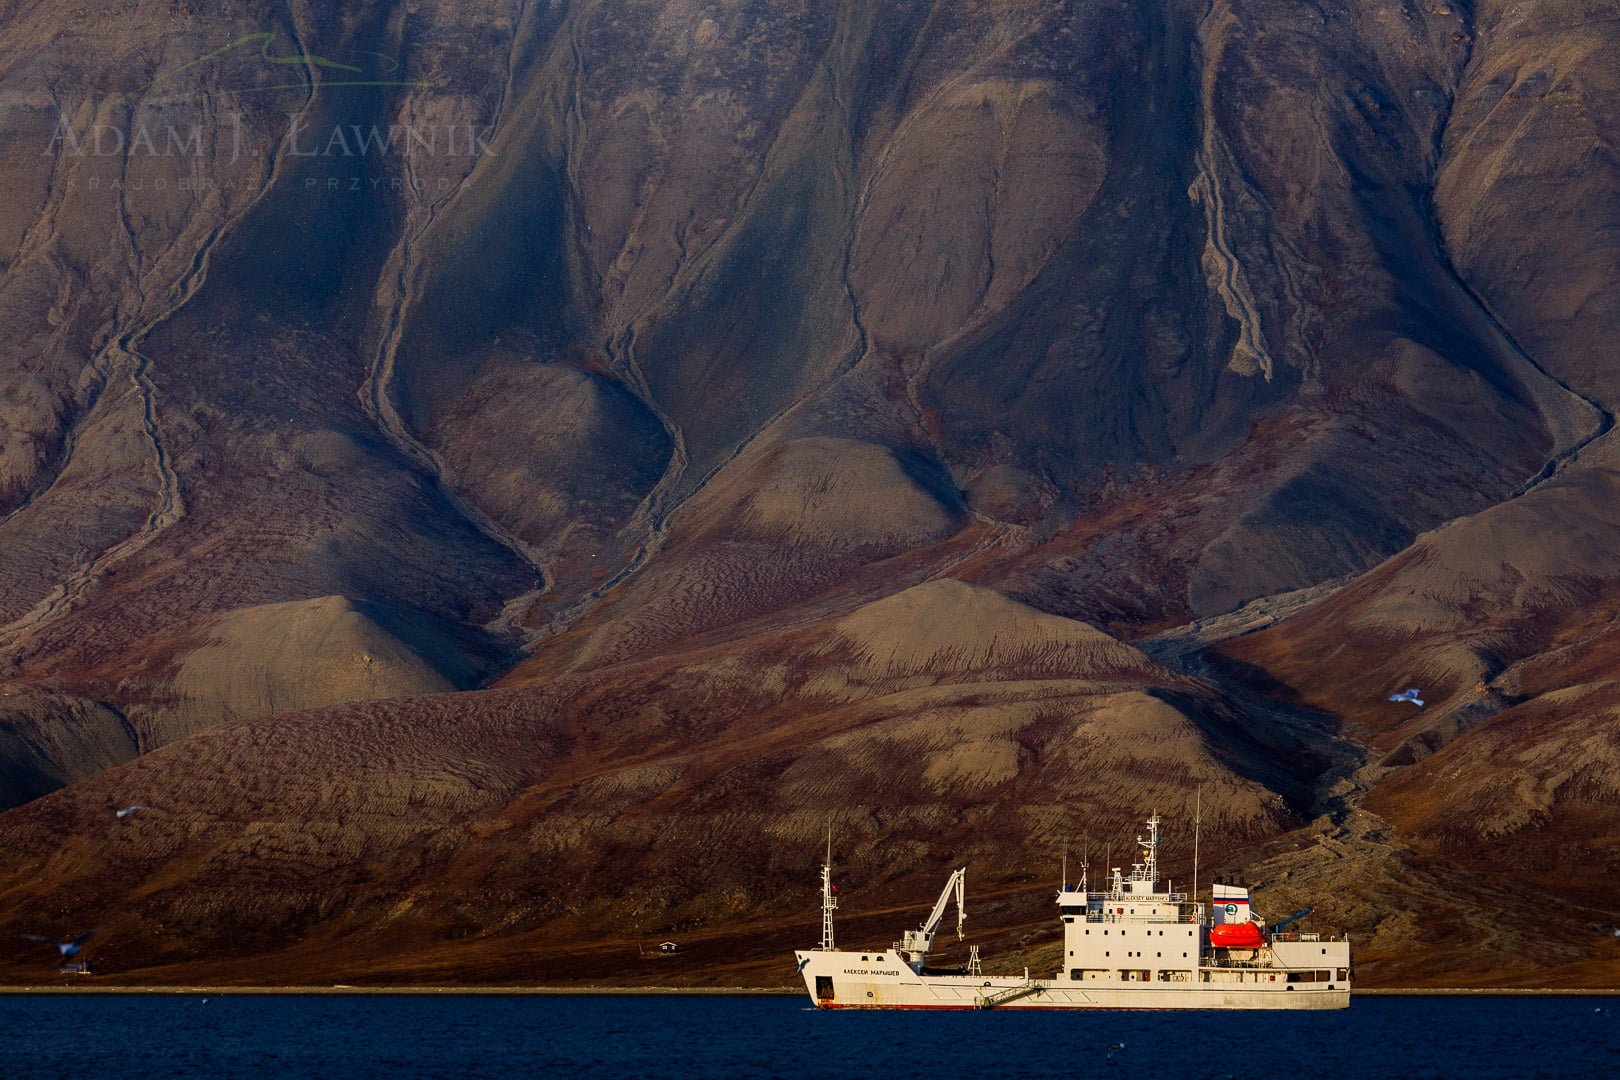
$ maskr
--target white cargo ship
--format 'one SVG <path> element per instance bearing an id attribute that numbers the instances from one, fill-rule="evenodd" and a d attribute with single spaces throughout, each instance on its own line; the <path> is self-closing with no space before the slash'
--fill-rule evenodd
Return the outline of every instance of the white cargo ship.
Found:
<path id="1" fill-rule="evenodd" d="M 1158 884 L 1159 817 L 1155 814 L 1147 821 L 1148 835 L 1138 840 L 1143 856 L 1127 873 L 1112 867 L 1104 889 L 1092 892 L 1083 873 L 1078 886 L 1064 884 L 1056 896 L 1064 933 L 1063 968 L 1051 976 L 985 975 L 974 946 L 964 967 L 935 969 L 926 963 L 940 922 L 954 898 L 959 940 L 963 933 L 966 868 L 954 871 L 928 919 L 886 949 L 840 950 L 834 944 L 833 914 L 838 904 L 829 861 L 822 868 L 822 940 L 819 948 L 795 953 L 811 1000 L 820 1008 L 1075 1009 L 1339 1009 L 1350 1004 L 1351 964 L 1348 938 L 1288 931 L 1309 909 L 1271 927 L 1251 911 L 1248 888 L 1214 884 L 1210 910 L 1193 895 Z"/>

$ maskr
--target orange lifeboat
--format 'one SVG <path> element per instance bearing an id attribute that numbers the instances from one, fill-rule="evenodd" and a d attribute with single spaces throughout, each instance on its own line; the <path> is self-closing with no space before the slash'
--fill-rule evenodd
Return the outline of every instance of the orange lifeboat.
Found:
<path id="1" fill-rule="evenodd" d="M 1218 924 L 1210 929 L 1209 940 L 1211 946 L 1217 948 L 1240 949 L 1258 949 L 1264 945 L 1264 936 L 1259 926 L 1252 922 Z"/>

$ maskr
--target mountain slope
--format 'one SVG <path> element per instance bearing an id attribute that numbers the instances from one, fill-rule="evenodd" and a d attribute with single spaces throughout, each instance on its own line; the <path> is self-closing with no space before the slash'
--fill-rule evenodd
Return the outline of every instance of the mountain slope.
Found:
<path id="1" fill-rule="evenodd" d="M 1402 952 L 1451 901 L 1474 928 L 1542 883 L 1548 866 L 1497 850 L 1508 834 L 1595 869 L 1554 911 L 1561 979 L 1589 978 L 1612 820 L 1607 669 L 1616 606 L 1610 413 L 1620 395 L 1606 344 L 1618 332 L 1613 64 L 1620 4 L 1033 0 L 695 4 L 680 0 L 326 6 L 267 0 L 227 10 L 140 2 L 106 13 L 49 3 L 0 11 L 0 117 L 9 200 L 0 217 L 0 803 L 13 920 L 78 919 L 125 907 L 124 961 L 208 972 L 201 950 L 241 921 L 268 970 L 324 977 L 311 937 L 359 965 L 367 919 L 398 927 L 401 970 L 484 973 L 506 924 L 546 956 L 571 934 L 719 926 L 781 912 L 829 813 L 852 829 L 852 863 L 886 902 L 959 854 L 999 863 L 1008 919 L 1034 917 L 1013 897 L 1060 833 L 1114 834 L 1156 803 L 1171 813 L 1203 782 L 1233 867 L 1347 892 L 1333 915 L 1374 938 L 1372 978 L 1429 979 Z M 1434 970 L 1479 982 L 1531 978 L 1456 955 Z M 106 806 L 150 799 L 162 812 L 111 823 Z M 604 903 L 644 889 L 644 926 Z M 1430 694 L 1423 712 L 1385 699 L 1410 684 Z"/>

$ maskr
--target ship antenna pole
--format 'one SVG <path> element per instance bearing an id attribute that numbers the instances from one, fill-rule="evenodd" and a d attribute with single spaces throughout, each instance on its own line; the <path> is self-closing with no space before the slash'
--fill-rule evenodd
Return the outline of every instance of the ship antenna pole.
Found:
<path id="1" fill-rule="evenodd" d="M 1195 916 L 1197 912 L 1198 900 L 1199 846 L 1201 820 L 1201 791 L 1202 785 L 1200 784 L 1197 789 L 1195 796 L 1195 841 L 1193 865 L 1192 898 Z"/>
<path id="2" fill-rule="evenodd" d="M 1061 866 L 1062 864 L 1060 891 L 1067 892 L 1067 841 L 1065 838 L 1062 848 L 1062 855 Z"/>

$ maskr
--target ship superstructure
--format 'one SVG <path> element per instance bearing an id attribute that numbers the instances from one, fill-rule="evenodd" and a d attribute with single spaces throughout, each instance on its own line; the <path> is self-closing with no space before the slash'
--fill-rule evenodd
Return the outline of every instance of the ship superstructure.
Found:
<path id="1" fill-rule="evenodd" d="M 1142 857 L 1128 869 L 1110 868 L 1101 890 L 1090 889 L 1085 870 L 1078 885 L 1063 884 L 1056 896 L 1063 932 L 1063 966 L 1053 975 L 984 975 L 974 947 L 966 964 L 954 969 L 931 968 L 927 962 L 939 924 L 952 899 L 956 900 L 958 938 L 963 937 L 966 867 L 953 872 L 929 917 L 887 949 L 841 950 L 834 946 L 832 916 L 838 903 L 829 861 L 822 867 L 822 948 L 795 953 L 811 999 L 821 1008 L 939 1008 L 1334 1009 L 1348 1006 L 1352 976 L 1348 938 L 1287 931 L 1309 908 L 1272 927 L 1251 911 L 1249 889 L 1237 885 L 1214 884 L 1209 908 L 1193 895 L 1158 882 L 1159 817 L 1155 812 L 1138 842 Z"/>

